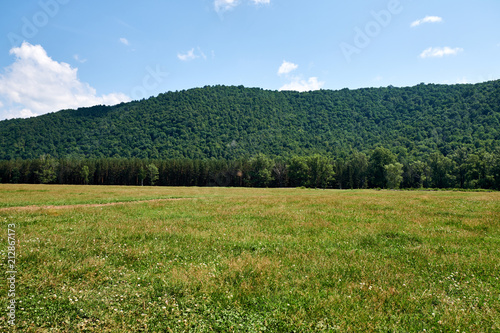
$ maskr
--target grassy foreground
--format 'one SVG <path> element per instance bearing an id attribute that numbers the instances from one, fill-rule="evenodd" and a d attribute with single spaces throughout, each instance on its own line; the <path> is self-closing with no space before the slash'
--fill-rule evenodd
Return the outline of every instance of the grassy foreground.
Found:
<path id="1" fill-rule="evenodd" d="M 17 185 L 0 185 L 0 219 L 2 223 L 0 248 L 2 273 L 8 271 L 8 224 L 15 224 L 16 252 L 16 328 L 24 332 L 213 332 L 499 332 L 500 326 L 500 193 L 353 191 L 291 189 L 167 188 Z M 15 331 L 7 323 L 8 287 L 5 278 L 0 287 L 0 331 Z M 114 202 L 123 204 L 104 206 L 91 205 Z M 142 200 L 185 198 L 180 200 Z"/>

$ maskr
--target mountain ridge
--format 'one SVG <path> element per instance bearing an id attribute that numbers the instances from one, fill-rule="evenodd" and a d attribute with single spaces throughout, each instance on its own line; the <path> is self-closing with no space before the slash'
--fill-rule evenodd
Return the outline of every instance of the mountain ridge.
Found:
<path id="1" fill-rule="evenodd" d="M 0 159 L 31 159 L 47 154 L 57 157 L 87 158 L 104 157 L 145 158 L 232 159 L 263 153 L 272 156 L 285 156 L 318 153 L 330 155 L 339 155 L 357 151 L 367 151 L 381 145 L 397 153 L 401 151 L 414 156 L 422 156 L 438 150 L 445 155 L 459 147 L 491 151 L 500 146 L 500 80 L 476 84 L 438 85 L 428 84 L 399 88 L 393 87 L 310 91 L 312 92 L 275 91 L 239 86 L 210 86 L 160 94 L 156 97 L 110 106 L 101 105 L 73 110 L 64 110 L 32 118 L 0 121 Z"/>

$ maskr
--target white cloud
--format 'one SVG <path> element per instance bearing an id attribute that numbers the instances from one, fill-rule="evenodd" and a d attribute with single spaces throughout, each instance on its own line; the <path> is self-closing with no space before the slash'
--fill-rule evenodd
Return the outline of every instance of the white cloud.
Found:
<path id="1" fill-rule="evenodd" d="M 77 54 L 75 54 L 73 58 L 78 62 L 80 63 L 84 63 L 87 62 L 87 59 L 81 59 L 79 55 Z"/>
<path id="2" fill-rule="evenodd" d="M 284 60 L 278 71 L 278 75 L 288 74 L 289 73 L 297 69 L 298 67 L 298 65 Z"/>
<path id="3" fill-rule="evenodd" d="M 25 109 L 27 108 L 20 110 L 18 116 L 15 117 L 18 118 L 26 118 L 35 117 L 39 115 L 35 113 L 34 113 L 29 109 Z"/>
<path id="4" fill-rule="evenodd" d="M 122 37 L 122 38 L 119 39 L 119 41 L 123 44 L 127 46 L 130 44 L 128 40 L 127 39 Z"/>
<path id="5" fill-rule="evenodd" d="M 436 16 L 426 16 L 425 18 L 417 20 L 411 23 L 411 27 L 416 27 L 422 24 L 427 23 L 439 23 L 443 21 L 444 20 L 440 17 Z"/>
<path id="6" fill-rule="evenodd" d="M 194 54 L 194 48 L 184 54 L 178 53 L 177 57 L 182 61 L 186 61 L 193 60 L 197 58 L 198 58 L 198 56 Z"/>
<path id="7" fill-rule="evenodd" d="M 424 59 L 427 58 L 432 58 L 436 57 L 440 58 L 446 56 L 456 55 L 459 53 L 464 51 L 464 49 L 462 48 L 439 47 L 438 47 L 431 47 L 421 52 L 420 57 Z"/>
<path id="8" fill-rule="evenodd" d="M 183 53 L 178 53 L 177 56 L 181 61 L 190 61 L 201 57 L 202 58 L 206 61 L 207 57 L 203 51 L 198 47 L 197 49 L 198 53 L 195 52 L 195 48 L 193 48 L 186 53 L 182 54 Z M 214 56 L 213 51 L 212 52 L 212 56 Z"/>
<path id="9" fill-rule="evenodd" d="M 198 50 L 200 52 L 200 56 L 205 60 L 207 59 L 207 57 L 204 52 L 203 53 L 199 47 Z"/>
<path id="10" fill-rule="evenodd" d="M 232 9 L 241 4 L 241 0 L 214 0 L 214 5 L 216 12 L 221 13 Z M 271 0 L 250 0 L 251 3 L 255 5 L 265 5 L 270 4 Z"/>
<path id="11" fill-rule="evenodd" d="M 312 77 L 307 80 L 308 81 L 299 79 L 301 78 L 295 77 L 291 83 L 285 85 L 278 90 L 282 91 L 286 91 L 289 90 L 303 92 L 308 91 L 317 90 L 321 89 L 324 85 L 325 82 L 318 81 L 318 77 Z"/>
<path id="12" fill-rule="evenodd" d="M 20 47 L 12 48 L 9 53 L 16 56 L 14 63 L 4 69 L 4 73 L 0 75 L 0 96 L 3 106 L 0 110 L 0 119 L 34 116 L 65 109 L 91 106 L 101 104 L 112 105 L 131 100 L 127 95 L 119 93 L 97 96 L 95 89 L 88 84 L 80 81 L 77 76 L 78 68 L 72 68 L 69 64 L 55 61 L 49 57 L 41 45 L 35 45 L 25 42 Z"/>
<path id="13" fill-rule="evenodd" d="M 216 12 L 223 12 L 231 9 L 237 6 L 238 4 L 238 0 L 215 0 L 214 4 Z"/>

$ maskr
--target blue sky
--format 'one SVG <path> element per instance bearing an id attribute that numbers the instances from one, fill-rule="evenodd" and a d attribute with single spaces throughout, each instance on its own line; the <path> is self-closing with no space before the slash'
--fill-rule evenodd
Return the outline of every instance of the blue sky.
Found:
<path id="1" fill-rule="evenodd" d="M 453 0 L 353 0 L 349 1 L 247 0 L 147 0 L 142 1 L 10 0 L 0 3 L 0 119 L 38 115 L 63 109 L 100 104 L 111 104 L 154 96 L 160 93 L 218 84 L 247 86 L 275 90 L 306 90 L 394 86 L 410 86 L 422 83 L 473 83 L 500 79 L 500 0 L 461 1 Z"/>

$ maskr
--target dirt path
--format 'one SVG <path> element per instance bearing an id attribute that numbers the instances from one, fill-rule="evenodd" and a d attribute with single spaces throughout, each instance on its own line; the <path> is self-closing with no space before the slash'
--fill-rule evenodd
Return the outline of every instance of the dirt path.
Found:
<path id="1" fill-rule="evenodd" d="M 72 209 L 76 208 L 97 207 L 101 207 L 121 205 L 129 204 L 142 203 L 150 203 L 157 202 L 170 201 L 187 200 L 193 198 L 168 198 L 164 199 L 160 199 L 144 200 L 132 201 L 116 202 L 100 204 L 84 204 L 64 205 L 54 206 L 56 205 L 36 206 L 38 205 L 24 206 L 12 207 L 0 208 L 0 212 L 20 210 L 23 211 L 29 210 L 30 211 L 38 210 L 59 209 Z"/>

